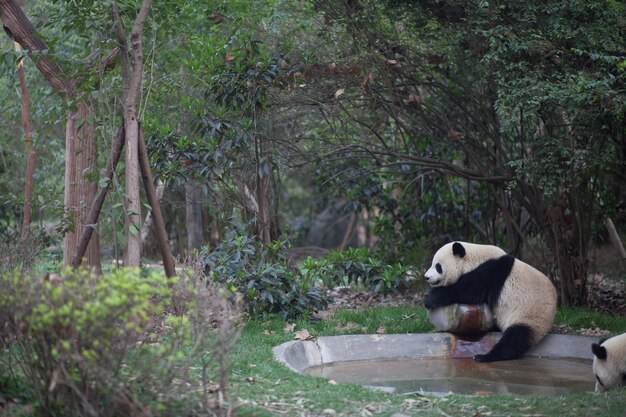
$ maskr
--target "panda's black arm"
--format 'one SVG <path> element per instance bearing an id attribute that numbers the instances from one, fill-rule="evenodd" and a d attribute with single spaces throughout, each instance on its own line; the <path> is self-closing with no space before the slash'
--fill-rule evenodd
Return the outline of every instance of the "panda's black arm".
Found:
<path id="1" fill-rule="evenodd" d="M 430 290 L 425 303 L 426 307 L 430 309 L 435 307 L 444 306 L 457 303 L 466 304 L 487 304 L 492 308 L 498 300 L 501 291 L 506 280 L 510 275 L 515 258 L 508 255 L 503 256 L 503 257 L 485 262 L 475 269 L 461 276 L 456 283 L 449 286 L 441 287 L 437 287 Z"/>

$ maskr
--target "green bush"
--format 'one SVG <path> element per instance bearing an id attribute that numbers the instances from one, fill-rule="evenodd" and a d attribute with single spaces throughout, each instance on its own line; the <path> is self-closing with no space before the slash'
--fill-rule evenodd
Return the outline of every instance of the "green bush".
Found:
<path id="1" fill-rule="evenodd" d="M 86 271 L 67 271 L 52 279 L 35 278 L 15 272 L 0 277 L 0 324 L 4 327 L 0 341 L 0 385 L 28 386 L 27 401 L 35 402 L 37 415 L 91 416 L 148 415 L 158 416 L 179 415 L 181 410 L 190 415 L 211 413 L 220 414 L 225 410 L 225 395 L 227 356 L 236 332 L 230 330 L 231 315 L 222 297 L 193 271 L 182 271 L 180 278 L 168 280 L 160 273 L 123 269 L 99 277 Z M 173 300 L 180 315 L 168 314 Z M 219 394 L 219 401 L 209 400 L 209 392 Z M 215 374 L 218 382 L 212 382 Z"/>
<path id="2" fill-rule="evenodd" d="M 354 286 L 361 285 L 375 292 L 384 294 L 407 287 L 412 278 L 409 274 L 406 267 L 398 263 L 389 265 L 372 256 L 367 248 L 349 248 L 344 251 L 331 251 L 326 257 L 319 259 L 306 258 L 301 267 L 302 274 L 308 281 L 321 282 L 330 289 L 342 285 Z"/>
<path id="3" fill-rule="evenodd" d="M 102 415 L 101 407 L 115 408 L 111 401 L 126 389 L 118 383 L 118 374 L 123 371 L 120 362 L 149 324 L 153 315 L 162 311 L 164 298 L 169 293 L 165 278 L 156 274 L 149 274 L 146 278 L 128 270 L 118 270 L 106 276 L 97 276 L 84 270 L 74 272 L 68 271 L 51 281 L 14 272 L 0 277 L 0 322 L 4 324 L 14 341 L 8 351 L 9 360 L 26 379 L 38 404 L 45 410 L 52 410 L 58 407 L 79 414 Z"/>
<path id="4" fill-rule="evenodd" d="M 288 267 L 287 252 L 289 245 L 287 241 L 276 241 L 264 246 L 243 234 L 224 241 L 212 253 L 205 248 L 201 255 L 209 276 L 223 284 L 231 291 L 233 298 L 241 297 L 248 314 L 254 318 L 276 315 L 284 319 L 292 319 L 308 315 L 310 312 L 325 308 L 330 298 L 314 285 L 315 281 L 306 276 L 302 276 Z"/>

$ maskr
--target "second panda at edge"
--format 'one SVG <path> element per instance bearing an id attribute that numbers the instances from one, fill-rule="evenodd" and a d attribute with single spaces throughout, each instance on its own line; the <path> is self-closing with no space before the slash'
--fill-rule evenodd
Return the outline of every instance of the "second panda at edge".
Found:
<path id="1" fill-rule="evenodd" d="M 557 295 L 555 287 L 547 276 L 531 266 L 508 254 L 496 246 L 475 244 L 463 242 L 452 242 L 443 246 L 435 253 L 431 267 L 424 275 L 431 288 L 425 302 L 426 308 L 431 309 L 452 304 L 487 304 L 493 313 L 495 323 L 502 332 L 502 337 L 488 353 L 475 355 L 474 359 L 479 362 L 488 362 L 518 359 L 545 337 L 552 327 L 557 307 Z"/>

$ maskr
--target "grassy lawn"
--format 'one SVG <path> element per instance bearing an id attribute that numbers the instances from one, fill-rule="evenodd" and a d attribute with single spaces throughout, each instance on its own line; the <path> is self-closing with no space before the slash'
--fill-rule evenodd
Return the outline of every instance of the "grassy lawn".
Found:
<path id="1" fill-rule="evenodd" d="M 232 354 L 229 400 L 237 404 L 236 415 L 245 416 L 269 416 L 273 415 L 308 416 L 324 415 L 324 410 L 332 409 L 338 416 L 390 416 L 396 413 L 414 416 L 566 416 L 623 417 L 626 409 L 626 389 L 616 390 L 606 394 L 583 393 L 557 397 L 517 397 L 506 395 L 467 397 L 453 395 L 442 398 L 416 395 L 395 395 L 372 391 L 357 384 L 344 383 L 335 385 L 324 379 L 297 374 L 273 360 L 272 347 L 293 339 L 293 331 L 285 331 L 285 321 L 275 320 L 266 323 L 252 322 L 246 324 Z M 294 331 L 306 329 L 314 336 L 322 336 L 358 333 L 374 333 L 383 326 L 385 333 L 432 332 L 423 308 L 401 307 L 379 307 L 360 312 L 338 311 L 331 317 L 315 323 L 297 322 Z M 557 323 L 577 328 L 595 325 L 615 333 L 626 331 L 625 320 L 592 312 L 569 309 L 558 312 Z"/>

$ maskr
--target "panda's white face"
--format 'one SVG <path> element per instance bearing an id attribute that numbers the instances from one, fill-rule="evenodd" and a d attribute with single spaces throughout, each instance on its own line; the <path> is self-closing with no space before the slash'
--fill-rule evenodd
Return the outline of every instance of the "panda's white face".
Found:
<path id="1" fill-rule="evenodd" d="M 596 344 L 592 344 L 592 350 L 594 354 L 593 368 L 593 372 L 596 378 L 595 392 L 603 392 L 626 384 L 626 333 L 607 340 L 600 345 Z"/>
<path id="2" fill-rule="evenodd" d="M 465 251 L 460 252 L 453 249 L 453 245 L 460 245 L 457 247 L 463 248 L 460 243 L 456 242 L 446 244 L 435 253 L 431 266 L 425 274 L 425 278 L 428 284 L 432 287 L 448 286 L 454 284 L 463 273 L 462 262 L 465 255 Z"/>

